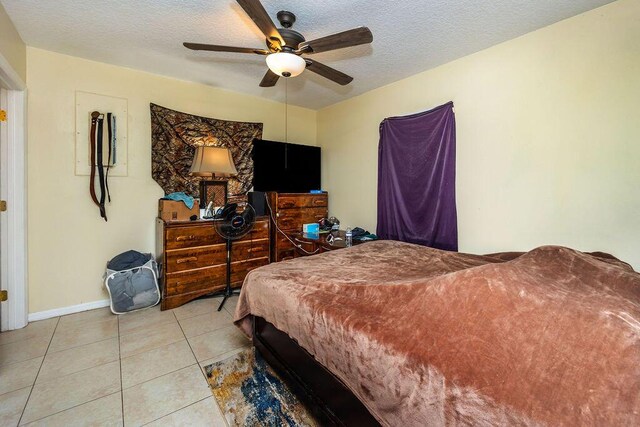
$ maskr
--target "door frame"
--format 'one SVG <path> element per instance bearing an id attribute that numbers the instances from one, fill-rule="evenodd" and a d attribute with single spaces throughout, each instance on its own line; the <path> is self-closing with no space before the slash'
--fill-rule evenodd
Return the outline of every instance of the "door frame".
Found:
<path id="1" fill-rule="evenodd" d="M 1 108 L 7 111 L 7 122 L 3 129 L 4 134 L 0 146 L 0 198 L 7 201 L 7 211 L 1 213 L 0 230 L 0 269 L 2 287 L 8 291 L 9 296 L 8 301 L 2 303 L 1 318 L 2 331 L 21 328 L 28 323 L 27 221 L 27 160 L 26 156 L 27 146 L 27 95 L 25 83 L 2 54 L 0 54 L 0 85 L 3 89 L 0 98 Z"/>

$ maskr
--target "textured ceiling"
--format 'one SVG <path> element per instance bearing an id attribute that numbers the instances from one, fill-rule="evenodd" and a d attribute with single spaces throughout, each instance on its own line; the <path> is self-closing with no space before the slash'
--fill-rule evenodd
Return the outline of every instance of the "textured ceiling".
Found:
<path id="1" fill-rule="evenodd" d="M 317 109 L 431 68 L 605 4 L 612 0 L 407 0 L 401 1 L 379 0 L 262 0 L 266 10 L 274 18 L 279 9 L 296 13 L 297 21 L 293 28 L 302 33 L 308 40 L 359 26 L 368 26 L 374 34 L 373 44 L 313 55 L 315 59 L 353 76 L 354 82 L 344 88 L 309 71 L 288 81 L 288 101 L 293 104 Z M 189 51 L 182 46 L 182 41 L 264 48 L 264 37 L 234 0 L 106 0 L 90 2 L 78 0 L 0 0 L 25 42 L 29 45 L 66 54 L 137 69 L 282 101 L 286 98 L 284 78 L 273 88 L 259 88 L 258 84 L 266 70 L 265 58 L 257 55 Z"/>

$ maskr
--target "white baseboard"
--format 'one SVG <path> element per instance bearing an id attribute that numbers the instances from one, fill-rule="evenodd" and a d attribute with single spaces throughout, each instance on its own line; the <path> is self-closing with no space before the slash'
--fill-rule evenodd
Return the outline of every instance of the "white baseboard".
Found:
<path id="1" fill-rule="evenodd" d="M 110 305 L 110 300 L 101 300 L 70 306 L 38 312 L 28 314 L 28 321 L 30 322 L 47 319 L 51 318 L 80 312 L 100 308 L 106 307 Z"/>

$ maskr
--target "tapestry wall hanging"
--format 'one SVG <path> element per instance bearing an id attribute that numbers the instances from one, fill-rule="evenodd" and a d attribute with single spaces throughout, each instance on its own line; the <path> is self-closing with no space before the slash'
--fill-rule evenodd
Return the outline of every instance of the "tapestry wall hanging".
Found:
<path id="1" fill-rule="evenodd" d="M 197 116 L 168 109 L 158 105 L 150 104 L 152 140 L 152 177 L 162 188 L 166 194 L 174 192 L 184 192 L 194 197 L 199 197 L 200 180 L 210 180 L 210 178 L 190 176 L 189 172 L 197 146 L 219 146 L 228 148 L 231 152 L 238 174 L 229 179 L 227 187 L 229 202 L 246 200 L 246 193 L 252 188 L 253 172 L 253 162 L 251 154 L 253 140 L 262 138 L 263 123 L 235 122 Z"/>

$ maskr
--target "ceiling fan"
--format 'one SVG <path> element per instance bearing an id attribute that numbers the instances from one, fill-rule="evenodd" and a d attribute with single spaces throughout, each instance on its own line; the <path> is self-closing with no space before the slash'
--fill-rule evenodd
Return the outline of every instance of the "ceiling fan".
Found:
<path id="1" fill-rule="evenodd" d="M 260 87 L 271 87 L 275 85 L 280 77 L 295 77 L 307 69 L 341 85 L 346 85 L 353 81 L 352 77 L 312 59 L 302 57 L 303 54 L 312 54 L 370 43 L 374 40 L 371 31 L 366 27 L 360 27 L 320 38 L 310 41 L 306 41 L 303 35 L 291 28 L 296 19 L 295 15 L 288 11 L 280 11 L 276 16 L 282 27 L 277 29 L 259 0 L 236 0 L 266 37 L 267 49 L 257 49 L 184 42 L 184 47 L 194 50 L 225 52 L 248 53 L 266 56 L 266 61 L 269 69 L 260 83 Z"/>

